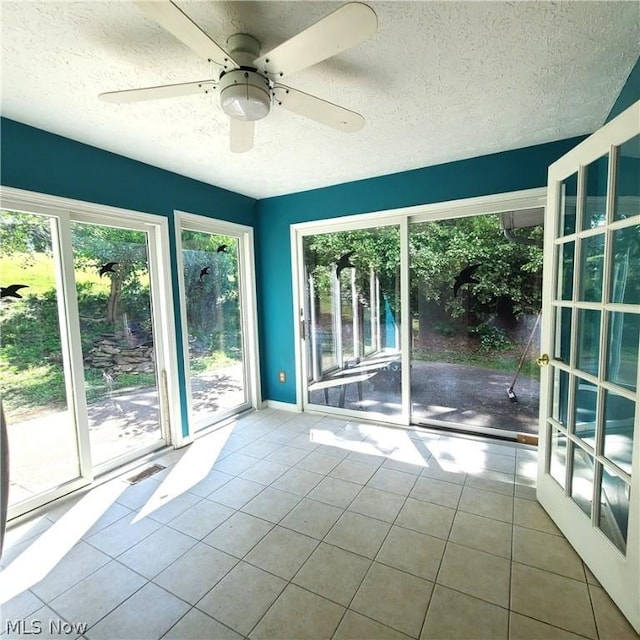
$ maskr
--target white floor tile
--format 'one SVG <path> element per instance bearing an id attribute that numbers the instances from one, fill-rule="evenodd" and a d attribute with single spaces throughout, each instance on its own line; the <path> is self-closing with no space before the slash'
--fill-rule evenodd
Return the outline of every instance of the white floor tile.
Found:
<path id="1" fill-rule="evenodd" d="M 129 549 L 118 557 L 118 561 L 149 579 L 153 578 L 167 566 L 196 544 L 196 540 L 169 527 L 163 526 L 146 538 Z"/>
<path id="2" fill-rule="evenodd" d="M 242 558 L 273 528 L 273 524 L 262 519 L 242 512 L 237 512 L 203 539 L 205 543 L 228 553 L 238 558 Z"/>
<path id="3" fill-rule="evenodd" d="M 318 544 L 317 540 L 282 527 L 276 525 L 245 557 L 245 561 L 251 564 L 287 580 L 291 579 L 304 563 Z"/>
<path id="4" fill-rule="evenodd" d="M 337 603 L 347 606 L 356 592 L 372 561 L 329 544 L 321 543 L 294 577 L 292 581 L 296 584 Z"/>
<path id="5" fill-rule="evenodd" d="M 294 506 L 300 501 L 301 497 L 297 495 L 270 487 L 266 487 L 262 492 L 242 507 L 242 511 L 271 522 L 277 523 L 292 510 Z"/>
<path id="6" fill-rule="evenodd" d="M 71 549 L 40 582 L 31 587 L 31 591 L 42 600 L 48 602 L 79 582 L 111 560 L 111 557 L 86 543 L 81 541 L 74 545 Z"/>
<path id="7" fill-rule="evenodd" d="M 203 640 L 207 639 L 224 640 L 242 640 L 242 636 L 224 625 L 218 622 L 198 609 L 193 608 L 172 627 L 162 638 L 162 640 Z"/>
<path id="8" fill-rule="evenodd" d="M 392 527 L 376 557 L 376 561 L 393 567 L 434 582 L 445 550 L 445 542 L 441 539 L 397 526 Z"/>
<path id="9" fill-rule="evenodd" d="M 189 605 L 152 583 L 147 583 L 144 587 L 130 597 L 89 630 L 86 636 L 91 640 L 112 640 L 116 638 L 131 640 L 147 640 L 151 638 L 159 638 L 175 624 L 189 610 Z"/>
<path id="10" fill-rule="evenodd" d="M 162 526 L 159 522 L 146 518 L 134 522 L 135 515 L 134 512 L 130 512 L 127 516 L 123 517 L 92 535 L 87 538 L 87 542 L 110 556 L 115 557 L 119 555 L 145 538 Z"/>
<path id="11" fill-rule="evenodd" d="M 229 507 L 220 504 L 207 499 L 203 499 L 173 519 L 168 524 L 169 526 L 196 539 L 202 539 L 220 524 L 233 514 L 234 510 Z"/>
<path id="12" fill-rule="evenodd" d="M 359 589 L 351 604 L 350 608 L 377 621 L 414 638 L 419 635 L 433 588 L 433 583 L 397 570 L 391 567 L 374 563 Z"/>
<path id="13" fill-rule="evenodd" d="M 295 531 L 320 540 L 324 537 L 342 514 L 342 510 L 338 508 L 318 501 L 305 498 L 293 508 L 285 518 L 280 522 L 281 526 L 291 529 Z"/>
<path id="14" fill-rule="evenodd" d="M 68 621 L 86 622 L 89 626 L 93 625 L 144 585 L 146 581 L 143 577 L 116 561 L 112 561 L 51 602 L 51 607 Z"/>
<path id="15" fill-rule="evenodd" d="M 300 640 L 314 640 L 331 637 L 344 613 L 344 608 L 317 595 L 290 584 L 276 601 L 249 636 L 253 640 L 280 640 L 284 638 Z"/>
<path id="16" fill-rule="evenodd" d="M 325 542 L 332 544 L 341 548 L 369 558 L 374 558 L 389 530 L 390 525 L 381 521 L 347 511 L 340 518 L 325 538 Z"/>
<path id="17" fill-rule="evenodd" d="M 198 543 L 167 567 L 154 578 L 154 582 L 178 597 L 194 605 L 237 564 L 238 559 L 204 543 Z"/>
<path id="18" fill-rule="evenodd" d="M 240 562 L 212 589 L 198 602 L 197 607 L 207 614 L 243 635 L 247 635 L 269 608 L 284 589 L 287 583 L 281 579 L 256 567 Z M 242 606 L 237 605 L 241 602 Z"/>

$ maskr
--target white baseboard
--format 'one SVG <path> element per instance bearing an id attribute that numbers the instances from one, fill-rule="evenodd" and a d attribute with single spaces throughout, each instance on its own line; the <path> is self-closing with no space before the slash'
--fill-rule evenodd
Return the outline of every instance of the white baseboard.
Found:
<path id="1" fill-rule="evenodd" d="M 270 408 L 275 409 L 292 412 L 300 413 L 301 412 L 299 408 L 296 404 L 277 401 L 272 400 L 268 400 L 263 402 L 263 408 Z"/>

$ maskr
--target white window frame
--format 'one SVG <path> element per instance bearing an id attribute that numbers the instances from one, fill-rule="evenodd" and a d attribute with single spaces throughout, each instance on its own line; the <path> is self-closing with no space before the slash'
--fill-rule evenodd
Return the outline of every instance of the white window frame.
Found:
<path id="1" fill-rule="evenodd" d="M 182 358 L 184 365 L 186 385 L 187 435 L 180 433 L 177 446 L 181 446 L 192 441 L 196 434 L 196 424 L 192 423 L 192 408 L 189 367 L 188 328 L 184 285 L 181 231 L 184 229 L 206 233 L 230 236 L 238 239 L 238 270 L 241 318 L 243 330 L 243 360 L 247 400 L 245 405 L 219 414 L 210 426 L 214 428 L 226 418 L 246 408 L 258 409 L 262 407 L 259 360 L 259 346 L 257 322 L 257 304 L 255 266 L 254 233 L 252 227 L 178 210 L 175 210 L 174 216 L 180 309 L 180 315 L 182 342 Z M 198 423 L 198 436 L 202 432 Z"/>

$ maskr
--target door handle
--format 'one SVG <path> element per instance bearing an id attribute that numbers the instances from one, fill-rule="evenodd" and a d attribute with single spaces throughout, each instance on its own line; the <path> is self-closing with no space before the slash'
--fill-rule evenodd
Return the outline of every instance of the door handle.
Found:
<path id="1" fill-rule="evenodd" d="M 550 360 L 549 355 L 545 353 L 536 359 L 536 362 L 540 367 L 549 365 Z"/>

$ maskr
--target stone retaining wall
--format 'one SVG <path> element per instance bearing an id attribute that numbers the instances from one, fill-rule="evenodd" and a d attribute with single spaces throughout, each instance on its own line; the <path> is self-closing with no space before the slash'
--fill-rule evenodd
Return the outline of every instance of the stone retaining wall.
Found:
<path id="1" fill-rule="evenodd" d="M 117 339 L 104 337 L 84 355 L 84 362 L 91 367 L 109 371 L 111 373 L 131 372 L 150 373 L 154 371 L 154 350 L 152 344 L 147 343 L 136 346 L 123 345 Z"/>

